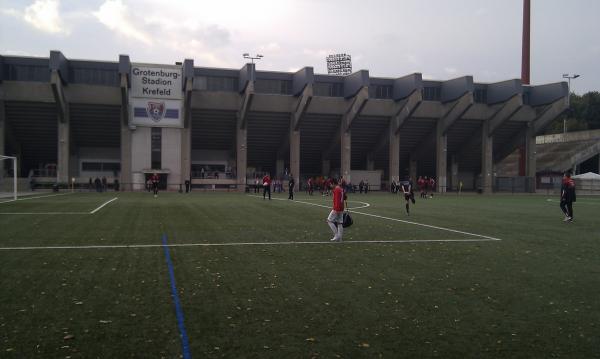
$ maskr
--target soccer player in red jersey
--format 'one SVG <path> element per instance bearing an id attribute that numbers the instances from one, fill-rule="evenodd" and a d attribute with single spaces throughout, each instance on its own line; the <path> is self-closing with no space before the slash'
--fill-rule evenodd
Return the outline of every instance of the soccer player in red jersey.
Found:
<path id="1" fill-rule="evenodd" d="M 158 188 L 160 180 L 158 174 L 156 173 L 154 173 L 150 178 L 151 183 L 155 199 L 156 197 L 157 199 L 158 192 Z"/>
<path id="2" fill-rule="evenodd" d="M 431 191 L 430 196 L 430 198 L 433 198 L 433 194 L 435 191 L 435 186 L 436 182 L 433 176 L 429 179 L 429 187 Z"/>
<path id="3" fill-rule="evenodd" d="M 269 174 L 267 172 L 263 178 L 262 180 L 263 184 L 263 199 L 267 198 L 266 197 L 267 192 L 268 194 L 269 200 L 271 200 L 271 189 L 270 191 L 271 185 L 271 179 Z"/>
<path id="4" fill-rule="evenodd" d="M 343 231 L 343 222 L 344 202 L 347 198 L 341 186 L 338 185 L 338 181 L 335 177 L 330 180 L 335 187 L 333 190 L 333 206 L 331 211 L 327 219 L 327 222 L 332 231 L 334 236 L 330 241 L 337 242 L 342 241 Z"/>
<path id="5" fill-rule="evenodd" d="M 425 182 L 422 176 L 419 176 L 418 181 L 417 179 L 417 184 L 419 188 L 420 193 L 420 197 L 423 198 L 425 197 Z"/>

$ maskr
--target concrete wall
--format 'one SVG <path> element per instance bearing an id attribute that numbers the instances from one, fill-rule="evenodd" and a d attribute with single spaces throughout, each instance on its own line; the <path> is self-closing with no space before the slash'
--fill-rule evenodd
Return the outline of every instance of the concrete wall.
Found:
<path id="1" fill-rule="evenodd" d="M 162 169 L 167 169 L 171 172 L 168 177 L 168 185 L 172 186 L 182 184 L 181 171 L 181 134 L 182 130 L 177 128 L 162 128 L 162 153 L 161 155 Z M 172 190 L 174 187 L 170 187 Z"/>
<path id="2" fill-rule="evenodd" d="M 474 91 L 474 85 L 472 76 L 466 76 L 458 78 L 449 80 L 442 83 L 441 88 L 441 101 L 446 102 L 451 101 L 457 99 L 466 93 Z"/>
<path id="3" fill-rule="evenodd" d="M 76 177 L 84 177 L 84 179 L 91 177 L 95 178 L 104 176 L 112 180 L 114 176 L 114 171 L 82 171 L 82 162 L 93 162 L 116 163 L 121 163 L 120 154 L 120 148 L 84 147 L 80 147 L 75 155 L 71 157 L 70 164 L 71 174 Z"/>
<path id="4" fill-rule="evenodd" d="M 600 139 L 600 130 L 590 130 L 588 131 L 580 131 L 556 134 L 539 136 L 536 137 L 536 144 L 542 144 L 557 143 L 570 142 L 585 141 L 595 139 Z"/>
<path id="5" fill-rule="evenodd" d="M 488 104 L 494 104 L 506 101 L 510 99 L 514 95 L 522 93 L 523 89 L 522 88 L 521 80 L 515 79 L 491 84 L 488 85 L 488 89 L 487 100 Z"/>
<path id="6" fill-rule="evenodd" d="M 132 133 L 132 173 L 140 172 L 144 169 L 149 169 L 151 166 L 151 127 L 139 127 L 134 131 Z"/>

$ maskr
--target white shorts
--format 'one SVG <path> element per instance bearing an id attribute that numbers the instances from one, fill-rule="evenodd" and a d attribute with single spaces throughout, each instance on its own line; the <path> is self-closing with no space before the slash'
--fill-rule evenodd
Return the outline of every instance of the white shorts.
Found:
<path id="1" fill-rule="evenodd" d="M 326 221 L 338 223 L 339 224 L 343 223 L 343 211 L 339 212 L 332 210 L 329 215 Z"/>

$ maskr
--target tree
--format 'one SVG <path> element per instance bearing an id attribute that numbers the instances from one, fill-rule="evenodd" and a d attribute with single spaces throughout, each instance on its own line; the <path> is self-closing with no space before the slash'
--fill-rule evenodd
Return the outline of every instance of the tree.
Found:
<path id="1" fill-rule="evenodd" d="M 569 131 L 600 129 L 600 92 L 596 91 L 592 91 L 580 96 L 573 93 L 570 94 L 570 109 L 563 115 L 554 120 L 546 129 L 545 134 L 563 133 L 563 120 L 567 117 L 567 127 Z"/>

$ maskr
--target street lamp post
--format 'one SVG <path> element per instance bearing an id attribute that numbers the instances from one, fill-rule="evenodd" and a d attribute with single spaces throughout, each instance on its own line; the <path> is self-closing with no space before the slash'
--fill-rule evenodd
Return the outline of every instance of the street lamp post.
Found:
<path id="1" fill-rule="evenodd" d="M 257 54 L 254 56 L 252 56 L 248 53 L 244 53 L 243 56 L 243 58 L 247 59 L 251 59 L 251 62 L 253 65 L 254 61 L 255 60 L 259 60 L 263 58 L 263 55 L 259 54 Z"/>
<path id="2" fill-rule="evenodd" d="M 574 75 L 567 74 L 563 74 L 562 77 L 568 79 L 568 92 L 567 103 L 569 111 L 570 111 L 570 99 L 571 89 L 570 91 L 571 85 L 571 79 L 575 79 L 581 76 L 578 74 L 572 74 Z M 563 121 L 563 133 L 567 133 L 567 119 L 566 117 Z M 568 113 L 567 116 L 568 118 Z"/>

